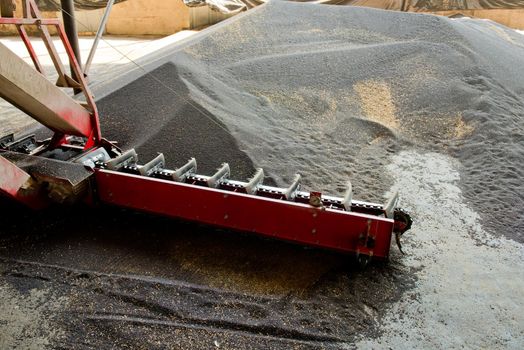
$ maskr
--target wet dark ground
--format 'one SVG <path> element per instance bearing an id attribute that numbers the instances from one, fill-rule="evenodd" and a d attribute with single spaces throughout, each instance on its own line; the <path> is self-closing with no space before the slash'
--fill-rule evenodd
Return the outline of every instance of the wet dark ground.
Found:
<path id="1" fill-rule="evenodd" d="M 374 334 L 380 317 L 390 303 L 398 299 L 403 291 L 413 284 L 411 273 L 396 263 L 397 255 L 393 253 L 393 263 L 388 265 L 378 263 L 363 271 L 357 268 L 349 256 L 337 254 L 177 221 L 106 207 L 92 209 L 81 206 L 53 209 L 36 213 L 2 202 L 3 223 L 0 238 L 0 261 L 2 280 L 22 294 L 32 290 L 51 290 L 54 299 L 68 299 L 62 309 L 46 316 L 53 320 L 54 326 L 64 331 L 64 336 L 51 344 L 51 348 L 212 348 L 216 342 L 223 348 L 303 348 L 336 347 L 353 341 L 357 336 Z"/>

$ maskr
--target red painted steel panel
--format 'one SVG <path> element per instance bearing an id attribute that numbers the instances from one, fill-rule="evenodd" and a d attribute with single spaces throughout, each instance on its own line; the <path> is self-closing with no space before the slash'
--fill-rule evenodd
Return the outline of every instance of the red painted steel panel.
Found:
<path id="1" fill-rule="evenodd" d="M 97 108 L 92 94 L 89 88 L 83 72 L 78 61 L 77 60 L 70 43 L 65 33 L 63 26 L 59 23 L 56 27 L 65 49 L 68 55 L 71 67 L 74 69 L 76 77 L 80 84 L 88 105 L 91 110 L 90 116 L 91 126 L 90 124 L 91 132 L 84 136 L 88 136 L 88 141 L 86 144 L 86 149 L 87 149 L 94 145 L 99 143 L 102 138 Z"/>
<path id="2" fill-rule="evenodd" d="M 6 159 L 0 156 L 0 191 L 1 191 L 12 196 L 16 196 L 20 188 L 30 179 L 30 175 Z"/>
<path id="3" fill-rule="evenodd" d="M 10 24 L 17 25 L 15 24 L 28 25 L 51 25 L 55 26 L 60 24 L 60 21 L 58 19 L 36 18 L 7 18 L 4 17 L 0 18 L 0 24 Z"/>
<path id="4" fill-rule="evenodd" d="M 45 75 L 44 71 L 40 63 L 37 55 L 33 47 L 25 29 L 20 25 L 16 25 L 17 29 L 20 36 L 23 41 L 34 64 L 37 71 Z"/>
<path id="5" fill-rule="evenodd" d="M 374 216 L 329 209 L 318 208 L 303 204 L 201 187 L 180 183 L 105 170 L 97 170 L 95 175 L 99 199 L 103 202 L 115 205 L 208 224 L 267 236 L 308 245 L 331 249 L 344 252 L 371 252 L 374 257 L 387 257 L 389 253 L 393 224 L 393 220 Z M 375 239 L 375 246 L 371 249 L 359 246 L 359 238 L 368 232 L 369 223 L 369 235 Z"/>
<path id="6" fill-rule="evenodd" d="M 0 194 L 9 197 L 27 205 L 33 208 L 40 208 L 45 206 L 46 204 L 45 200 L 39 196 L 37 189 L 34 189 L 30 191 L 24 191 L 24 187 L 28 182 L 30 180 L 31 176 L 21 169 L 0 155 Z"/>

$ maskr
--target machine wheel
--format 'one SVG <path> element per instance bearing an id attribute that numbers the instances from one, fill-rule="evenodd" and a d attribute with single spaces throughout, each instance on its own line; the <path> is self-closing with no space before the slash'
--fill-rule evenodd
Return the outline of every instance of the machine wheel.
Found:
<path id="1" fill-rule="evenodd" d="M 358 254 L 357 259 L 357 261 L 360 267 L 361 268 L 363 269 L 367 267 L 371 260 L 371 258 L 369 255 L 363 254 Z"/>
<path id="2" fill-rule="evenodd" d="M 401 235 L 405 232 L 411 228 L 413 222 L 409 214 L 403 210 L 399 208 L 396 208 L 394 212 L 395 229 L 395 233 L 397 233 Z"/>
<path id="3" fill-rule="evenodd" d="M 402 251 L 402 246 L 400 241 L 400 237 L 401 237 L 403 233 L 410 229 L 412 225 L 412 220 L 409 214 L 400 208 L 396 208 L 394 212 L 394 218 L 395 224 L 394 228 L 395 240 L 400 252 L 403 254 L 405 254 L 403 250 Z"/>

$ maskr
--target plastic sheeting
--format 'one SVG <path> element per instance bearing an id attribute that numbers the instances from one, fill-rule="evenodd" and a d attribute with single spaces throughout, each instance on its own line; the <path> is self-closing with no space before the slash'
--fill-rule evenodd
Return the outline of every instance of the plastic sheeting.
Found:
<path id="1" fill-rule="evenodd" d="M 248 8 L 246 4 L 239 0 L 183 0 L 184 4 L 189 7 L 196 7 L 207 6 L 211 9 L 218 12 L 225 14 L 235 14 L 240 12 Z"/>
<path id="2" fill-rule="evenodd" d="M 253 6 L 249 6 L 240 0 L 182 0 L 187 7 L 195 7 L 208 6 L 213 10 L 225 14 L 234 14 Z M 80 10 L 92 10 L 106 7 L 108 0 L 74 0 L 75 9 Z M 37 3 L 40 9 L 44 11 L 56 11 L 60 9 L 60 0 L 37 0 Z M 128 0 L 116 0 L 115 3 L 123 2 Z M 254 5 L 260 4 L 262 2 L 255 2 Z"/>
<path id="3" fill-rule="evenodd" d="M 524 1 L 520 0 L 486 0 L 482 1 L 474 0 L 319 0 L 307 1 L 299 0 L 299 2 L 310 2 L 326 4 L 360 6 L 402 11 L 411 11 L 415 12 L 422 11 L 437 11 L 456 10 L 479 9 L 507 9 L 524 8 Z"/>
<path id="4" fill-rule="evenodd" d="M 520 0 L 485 0 L 481 1 L 475 0 L 409 0 L 407 1 L 403 1 L 409 4 L 406 9 L 412 11 L 436 11 L 457 10 L 480 9 L 509 9 L 524 8 L 524 1 Z M 366 2 L 370 0 L 360 0 L 360 2 Z M 398 3 L 402 3 L 402 0 L 397 0 Z"/>
<path id="5" fill-rule="evenodd" d="M 334 5 L 362 6 L 392 10 L 407 11 L 436 11 L 455 10 L 478 9 L 507 9 L 524 8 L 524 0 L 487 0 L 483 1 L 473 0 L 298 0 L 295 2 L 305 2 Z M 235 14 L 266 2 L 268 0 L 182 0 L 187 7 L 197 7 L 206 6 L 215 11 L 225 14 Z M 74 0 L 76 10 L 91 10 L 105 7 L 108 0 Z M 60 8 L 60 0 L 37 0 L 38 7 L 45 11 L 54 11 Z M 115 4 L 121 2 L 128 0 L 116 0 Z"/>
<path id="6" fill-rule="evenodd" d="M 334 5 L 360 6 L 384 9 L 390 10 L 419 12 L 420 11 L 437 11 L 456 10 L 479 9 L 509 9 L 524 8 L 524 0 L 487 0 L 483 1 L 473 0 L 291 0 L 289 1 Z M 248 9 L 269 1 L 267 0 L 242 0 L 242 1 Z M 220 3 L 230 1 L 212 0 L 214 2 Z M 206 0 L 196 0 L 206 4 Z M 235 0 L 237 3 L 241 0 Z"/>

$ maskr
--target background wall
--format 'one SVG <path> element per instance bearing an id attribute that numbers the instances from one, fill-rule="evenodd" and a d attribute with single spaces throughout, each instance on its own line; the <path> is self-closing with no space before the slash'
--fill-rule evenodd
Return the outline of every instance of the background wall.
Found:
<path id="1" fill-rule="evenodd" d="M 212 24 L 220 21 L 230 16 L 211 11 L 207 6 L 196 8 L 190 8 L 184 5 L 182 0 L 127 0 L 114 5 L 111 12 L 106 28 L 106 34 L 115 35 L 153 35 L 160 36 L 169 35 L 184 29 L 192 29 Z M 77 28 L 80 34 L 88 35 L 96 32 L 104 12 L 105 8 L 75 11 L 77 22 Z M 17 33 L 14 26 L 0 26 L 0 34 L 13 35 Z M 61 13 L 54 11 L 42 11 L 44 17 L 53 18 L 61 18 Z M 16 0 L 15 17 L 22 17 L 22 5 L 21 0 Z"/>
<path id="2" fill-rule="evenodd" d="M 438 15 L 450 16 L 459 13 L 469 17 L 475 17 L 480 18 L 489 19 L 515 29 L 519 29 L 524 30 L 524 9 L 474 9 L 470 10 L 464 10 L 442 11 L 431 12 Z"/>
<path id="3" fill-rule="evenodd" d="M 183 4 L 182 0 L 129 0 L 115 5 L 112 10 L 107 26 L 107 34 L 114 34 L 139 35 L 169 35 L 181 30 L 190 28 L 189 15 L 189 8 Z M 95 11 L 103 12 L 103 9 Z"/>

